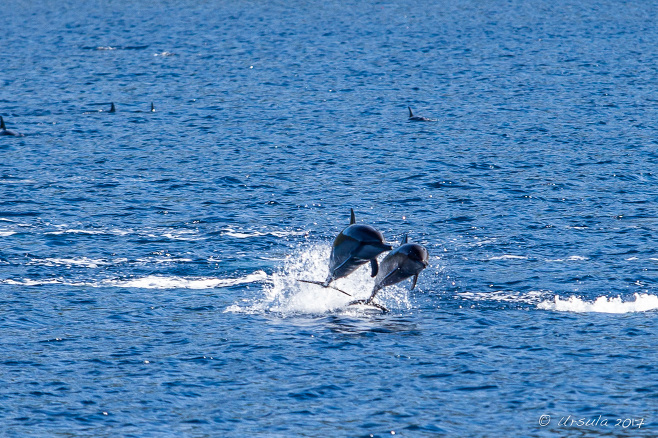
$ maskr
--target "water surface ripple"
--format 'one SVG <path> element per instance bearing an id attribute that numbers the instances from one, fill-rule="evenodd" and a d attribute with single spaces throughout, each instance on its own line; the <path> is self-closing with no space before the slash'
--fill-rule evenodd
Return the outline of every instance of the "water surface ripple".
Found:
<path id="1" fill-rule="evenodd" d="M 0 435 L 5 436 L 481 436 L 656 436 L 656 317 L 658 307 L 656 233 L 656 121 L 658 117 L 658 18 L 652 2 L 509 1 L 227 2 L 189 0 L 145 2 L 44 0 L 12 3 L 3 8 L 0 113 L 9 127 L 25 136 L 0 136 Z M 430 265 L 412 292 L 407 282 L 384 290 L 378 297 L 392 312 L 376 316 L 345 307 L 350 298 L 296 279 L 325 279 L 331 241 L 349 223 L 349 208 L 397 246 L 405 233 L 430 251 Z M 336 284 L 356 296 L 368 296 L 374 282 L 364 268 Z M 433 122 L 408 122 L 408 106 Z"/>

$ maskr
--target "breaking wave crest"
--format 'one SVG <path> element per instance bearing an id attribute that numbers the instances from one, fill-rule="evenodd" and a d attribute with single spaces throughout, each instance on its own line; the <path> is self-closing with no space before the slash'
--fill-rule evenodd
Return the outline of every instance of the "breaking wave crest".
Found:
<path id="1" fill-rule="evenodd" d="M 658 309 L 658 296 L 649 294 L 645 294 L 635 293 L 633 301 L 623 301 L 621 297 L 614 297 L 610 298 L 603 296 L 598 297 L 593 301 L 589 301 L 573 296 L 566 299 L 561 299 L 557 294 L 552 301 L 543 301 L 537 305 L 537 309 L 570 312 L 587 312 L 610 313 L 621 314 L 626 313 L 651 311 Z"/>

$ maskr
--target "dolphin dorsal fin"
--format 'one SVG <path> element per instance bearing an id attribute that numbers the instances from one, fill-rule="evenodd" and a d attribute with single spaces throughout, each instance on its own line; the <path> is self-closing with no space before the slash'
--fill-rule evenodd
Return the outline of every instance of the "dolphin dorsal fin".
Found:
<path id="1" fill-rule="evenodd" d="M 4 120 L 1 115 L 0 118 L 0 129 L 5 130 L 6 130 L 6 126 L 5 125 Z"/>
<path id="2" fill-rule="evenodd" d="M 356 223 L 354 210 L 351 207 L 351 211 L 350 224 L 351 225 Z"/>
<path id="3" fill-rule="evenodd" d="M 412 111 L 410 107 L 408 107 L 409 112 L 409 116 L 410 118 L 414 116 L 413 115 Z"/>
<path id="4" fill-rule="evenodd" d="M 408 236 L 406 233 L 403 237 L 402 242 L 402 244 L 407 244 L 408 242 Z"/>
<path id="5" fill-rule="evenodd" d="M 115 106 L 113 102 L 111 103 L 111 107 L 109 111 L 111 113 L 117 112 L 116 111 Z"/>
<path id="6" fill-rule="evenodd" d="M 155 110 L 153 102 L 151 102 L 151 110 L 149 111 L 154 112 L 155 112 Z"/>

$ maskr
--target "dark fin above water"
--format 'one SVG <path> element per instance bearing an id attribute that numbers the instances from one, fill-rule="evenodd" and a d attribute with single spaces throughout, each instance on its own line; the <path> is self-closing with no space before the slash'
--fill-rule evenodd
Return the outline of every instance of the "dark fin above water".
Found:
<path id="1" fill-rule="evenodd" d="M 0 117 L 0 129 L 5 130 L 6 130 L 6 128 L 4 120 L 1 115 Z"/>
<path id="2" fill-rule="evenodd" d="M 154 112 L 155 112 L 155 110 L 153 102 L 151 102 L 151 110 L 149 111 Z"/>
<path id="3" fill-rule="evenodd" d="M 307 283 L 312 284 L 318 285 L 324 288 L 330 288 L 340 292 L 346 295 L 351 297 L 352 295 L 344 291 L 333 286 L 325 285 L 325 283 L 319 281 L 315 281 L 298 279 L 299 282 Z"/>
<path id="4" fill-rule="evenodd" d="M 350 225 L 351 225 L 356 223 L 354 210 L 351 207 L 351 212 Z"/>
<path id="5" fill-rule="evenodd" d="M 376 277 L 376 276 L 378 273 L 378 263 L 376 259 L 371 259 L 370 263 L 371 265 L 371 277 Z"/>
<path id="6" fill-rule="evenodd" d="M 410 118 L 414 117 L 412 111 L 410 107 L 408 107 L 409 112 L 409 116 Z"/>
<path id="7" fill-rule="evenodd" d="M 111 113 L 117 112 L 116 111 L 116 109 L 114 104 L 112 101 L 111 106 L 111 107 L 109 111 Z"/>
<path id="8" fill-rule="evenodd" d="M 402 244 L 407 244 L 408 242 L 408 236 L 409 235 L 405 234 L 402 240 Z"/>
<path id="9" fill-rule="evenodd" d="M 415 288 L 418 278 L 418 274 L 415 274 L 413 278 L 413 282 L 410 290 L 413 290 Z"/>

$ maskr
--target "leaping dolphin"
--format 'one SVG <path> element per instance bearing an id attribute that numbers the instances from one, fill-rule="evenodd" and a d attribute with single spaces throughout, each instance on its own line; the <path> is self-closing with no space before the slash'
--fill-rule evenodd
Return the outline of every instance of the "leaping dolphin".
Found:
<path id="1" fill-rule="evenodd" d="M 357 304 L 367 304 L 372 305 L 381 309 L 387 311 L 384 307 L 372 302 L 379 290 L 383 288 L 400 282 L 408 278 L 413 277 L 413 282 L 411 286 L 411 291 L 415 288 L 419 273 L 428 266 L 428 251 L 424 246 L 412 243 L 408 243 L 407 235 L 405 235 L 401 246 L 387 254 L 381 262 L 379 272 L 375 279 L 375 285 L 369 298 L 365 300 L 357 300 L 350 303 L 350 305 Z"/>
<path id="2" fill-rule="evenodd" d="M 6 129 L 6 126 L 3 118 L 0 115 L 0 135 L 13 136 L 21 136 L 23 135 L 15 131 Z"/>
<path id="3" fill-rule="evenodd" d="M 409 113 L 409 121 L 431 122 L 433 122 L 437 121 L 436 119 L 432 119 L 424 117 L 418 116 L 414 116 L 410 107 L 408 107 Z"/>
<path id="4" fill-rule="evenodd" d="M 331 287 L 330 283 L 337 279 L 345 277 L 354 272 L 357 268 L 366 263 L 370 262 L 371 266 L 371 276 L 375 277 L 378 272 L 377 256 L 383 252 L 392 250 L 392 246 L 388 244 L 384 243 L 384 237 L 380 232 L 371 226 L 356 223 L 354 211 L 351 209 L 350 225 L 339 234 L 334 241 L 330 258 L 329 268 L 329 272 L 328 276 L 324 282 L 318 282 L 302 280 L 302 281 L 311 283 L 318 284 L 324 287 Z"/>

